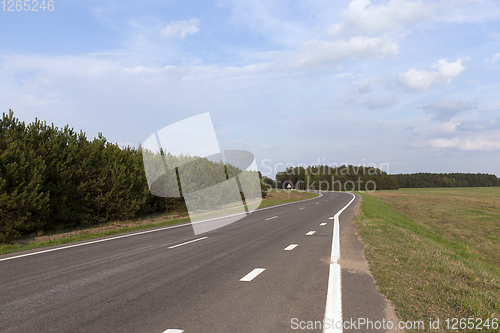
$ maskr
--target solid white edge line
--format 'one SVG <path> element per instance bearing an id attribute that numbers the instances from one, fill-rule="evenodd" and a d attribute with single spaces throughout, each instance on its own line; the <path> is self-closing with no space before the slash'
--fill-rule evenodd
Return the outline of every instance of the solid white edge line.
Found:
<path id="1" fill-rule="evenodd" d="M 195 222 L 188 222 L 176 225 L 148 230 L 140 232 L 133 233 L 112 237 L 97 240 L 83 243 L 76 244 L 34 252 L 29 253 L 0 259 L 0 262 L 3 261 L 25 257 L 56 251 L 66 249 L 88 245 L 112 240 L 123 238 L 160 231 L 176 228 L 190 226 L 193 224 L 203 223 L 215 220 L 239 215 L 246 214 L 246 212 L 240 213 L 229 215 L 219 217 Z M 318 197 L 316 197 L 299 201 L 286 203 L 278 205 L 257 209 L 254 212 L 275 208 L 286 205 L 295 204 L 306 201 L 310 200 L 314 200 L 322 197 L 324 193 L 320 192 L 319 193 Z"/>
<path id="2" fill-rule="evenodd" d="M 323 332 L 326 333 L 343 333 L 342 300 L 341 268 L 339 263 L 340 255 L 340 237 L 339 216 L 355 199 L 355 194 L 349 193 L 354 197 L 342 209 L 335 214 L 334 219 L 333 237 L 332 241 L 331 262 L 329 272 L 329 276 L 327 298 L 325 312 L 325 321 L 329 321 L 331 327 L 324 327 Z M 340 328 L 338 324 L 338 323 L 340 323 Z"/>
<path id="3" fill-rule="evenodd" d="M 330 264 L 329 271 L 329 278 L 328 285 L 327 300 L 325 312 L 325 322 L 329 322 L 331 327 L 324 326 L 323 333 L 343 333 L 343 318 L 342 312 L 341 279 L 341 269 L 340 264 L 336 263 L 334 264 Z"/>
<path id="4" fill-rule="evenodd" d="M 274 216 L 272 217 L 264 219 L 267 220 L 265 221 L 273 219 L 278 217 L 279 216 Z"/>
<path id="5" fill-rule="evenodd" d="M 208 238 L 207 236 L 205 237 L 199 238 L 194 240 L 188 241 L 183 243 L 168 247 L 168 249 L 172 249 L 180 246 L 192 243 L 198 241 Z"/>
<path id="6" fill-rule="evenodd" d="M 306 235 L 312 235 L 317 231 L 308 231 L 310 232 L 306 233 Z"/>
<path id="7" fill-rule="evenodd" d="M 210 219 L 194 222 L 165 227 L 159 228 L 133 233 L 112 237 L 100 239 L 93 241 L 71 245 L 45 250 L 24 254 L 6 258 L 0 259 L 0 262 L 3 261 L 45 253 L 66 249 L 98 243 L 113 240 L 145 234 L 160 231 L 176 228 L 189 226 L 193 224 L 203 223 L 215 220 L 217 219 L 230 217 L 238 215 L 245 214 L 246 213 L 237 213 L 239 214 L 227 215 L 222 217 Z"/>
<path id="8" fill-rule="evenodd" d="M 256 212 L 262 211 L 264 210 L 271 209 L 283 206 L 294 204 L 302 203 L 306 201 L 319 199 L 320 198 L 324 195 L 323 194 L 322 192 L 319 192 L 319 195 L 316 197 L 311 198 L 298 201 L 290 202 L 278 205 L 261 208 L 255 210 L 251 213 Z M 299 191 L 302 192 L 306 192 L 304 191 Z M 308 192 L 311 193 L 315 193 L 313 192 Z"/>
<path id="9" fill-rule="evenodd" d="M 266 269 L 260 268 L 255 268 L 255 269 L 246 275 L 242 278 L 241 277 L 240 281 L 248 282 L 251 281 L 265 270 Z"/>
<path id="10" fill-rule="evenodd" d="M 298 246 L 298 244 L 291 244 L 284 249 L 286 251 L 290 251 L 294 249 L 294 248 Z"/>

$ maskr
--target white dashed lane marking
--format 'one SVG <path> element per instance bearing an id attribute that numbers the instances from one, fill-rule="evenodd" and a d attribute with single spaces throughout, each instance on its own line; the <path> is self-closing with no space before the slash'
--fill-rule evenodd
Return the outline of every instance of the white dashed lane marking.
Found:
<path id="1" fill-rule="evenodd" d="M 265 270 L 266 269 L 260 268 L 255 268 L 255 269 L 246 275 L 242 278 L 239 280 L 246 282 L 251 281 Z"/>
<path id="2" fill-rule="evenodd" d="M 172 249 L 180 246 L 192 243 L 198 241 L 208 238 L 209 237 L 204 237 L 197 239 L 193 240 L 183 243 L 168 247 L 168 249 Z"/>
<path id="3" fill-rule="evenodd" d="M 297 247 L 298 244 L 292 244 L 290 245 L 283 250 L 288 251 L 290 251 L 294 249 L 296 247 Z"/>

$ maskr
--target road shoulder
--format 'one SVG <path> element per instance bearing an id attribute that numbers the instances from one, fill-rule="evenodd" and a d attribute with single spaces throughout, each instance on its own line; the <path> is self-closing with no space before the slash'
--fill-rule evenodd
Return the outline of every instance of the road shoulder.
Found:
<path id="1" fill-rule="evenodd" d="M 361 203 L 362 200 L 360 195 L 356 195 L 356 199 L 351 207 L 344 212 L 340 217 L 340 240 L 341 248 L 340 263 L 342 270 L 342 298 L 343 318 L 344 322 L 349 321 L 349 326 L 352 323 L 357 323 L 356 330 L 364 332 L 405 332 L 396 328 L 398 327 L 399 319 L 391 302 L 380 293 L 363 252 L 364 246 L 356 230 L 354 222 L 355 218 L 360 211 Z M 383 327 L 390 327 L 389 321 L 393 324 L 393 330 L 383 329 Z M 376 330 L 377 321 L 381 323 L 382 328 Z M 368 321 L 373 322 L 373 329 L 370 329 Z M 367 323 L 361 326 L 359 322 L 363 323 L 363 318 Z"/>

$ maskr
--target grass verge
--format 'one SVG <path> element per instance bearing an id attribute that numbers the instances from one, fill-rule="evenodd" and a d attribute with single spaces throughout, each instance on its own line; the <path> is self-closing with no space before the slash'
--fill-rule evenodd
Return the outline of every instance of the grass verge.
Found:
<path id="1" fill-rule="evenodd" d="M 70 243 L 80 241 L 115 235 L 129 232 L 133 232 L 152 228 L 156 227 L 160 227 L 187 222 L 191 219 L 188 218 L 183 218 L 181 219 L 177 219 L 165 221 L 159 223 L 139 225 L 140 226 L 124 227 L 118 228 L 118 229 L 94 232 L 90 229 L 81 230 L 82 233 L 75 236 L 57 238 L 44 241 L 36 241 L 26 244 L 21 244 L 17 243 L 11 244 L 5 244 L 0 247 L 0 254 L 6 254 L 15 252 L 28 250 L 50 246 Z"/>
<path id="2" fill-rule="evenodd" d="M 480 326 L 483 332 L 499 332 L 492 326 L 493 318 L 500 322 L 500 265 L 498 261 L 498 252 L 499 241 L 494 242 L 500 235 L 500 209 L 497 204 L 500 197 L 500 189 L 458 189 L 413 189 L 394 191 L 381 191 L 374 194 L 362 194 L 361 214 L 355 220 L 357 230 L 365 245 L 365 254 L 381 292 L 392 301 L 401 320 L 414 322 L 423 321 L 425 329 L 411 329 L 407 331 L 418 332 L 431 331 L 435 332 L 456 331 L 452 329 L 453 319 L 474 318 L 474 329 L 462 328 L 459 321 L 456 327 L 461 332 L 477 332 Z M 428 321 L 440 318 L 440 329 L 430 329 Z M 476 319 L 481 318 L 483 323 L 488 319 L 489 328 Z"/>
<path id="3" fill-rule="evenodd" d="M 11 244 L 4 244 L 0 245 L 0 255 L 16 252 L 63 244 L 109 236 L 148 229 L 158 227 L 162 227 L 191 221 L 188 217 L 184 218 L 172 219 L 155 223 L 149 223 L 133 226 L 121 226 L 128 223 L 114 222 L 98 226 L 98 228 L 91 228 L 70 232 L 77 234 L 72 236 L 56 235 L 49 236 L 53 239 L 39 241 L 36 239 L 24 239 L 20 242 Z M 287 193 L 279 193 L 272 191 L 268 194 L 268 198 L 264 199 L 259 207 L 260 208 L 272 206 L 293 201 L 297 201 L 316 197 L 317 193 L 312 193 L 291 191 L 289 200 Z M 114 228 L 111 230 L 99 230 L 102 228 Z M 155 218 L 162 221 L 162 215 Z M 167 218 L 166 214 L 163 218 Z"/>
<path id="4" fill-rule="evenodd" d="M 263 200 L 259 208 L 262 208 L 276 205 L 291 202 L 303 200 L 313 198 L 318 196 L 318 194 L 313 192 L 290 191 L 272 189 L 268 193 L 267 197 Z"/>

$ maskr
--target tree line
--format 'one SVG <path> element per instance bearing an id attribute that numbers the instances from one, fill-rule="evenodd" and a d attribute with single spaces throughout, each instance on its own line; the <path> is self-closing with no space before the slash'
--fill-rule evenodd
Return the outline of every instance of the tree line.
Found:
<path id="1" fill-rule="evenodd" d="M 318 190 L 353 191 L 391 190 L 401 188 L 425 188 L 448 187 L 485 187 L 500 186 L 500 180 L 497 176 L 492 174 L 470 173 L 446 173 L 442 174 L 436 173 L 394 174 L 388 174 L 377 168 L 360 166 L 344 165 L 335 168 L 324 165 L 301 167 L 290 167 L 285 170 L 276 174 L 276 180 L 266 177 L 261 180 L 269 187 L 280 189 L 286 189 L 289 183 L 292 188 L 301 190 L 310 189 Z"/>
<path id="2" fill-rule="evenodd" d="M 232 208 L 241 207 L 244 201 L 248 203 L 257 201 L 260 203 L 262 198 L 267 195 L 267 188 L 261 184 L 261 172 L 246 170 L 253 160 L 253 154 L 243 151 L 225 151 L 226 162 L 222 161 L 222 153 L 202 158 L 181 154 L 175 156 L 168 152 L 155 152 L 142 148 L 146 173 L 150 187 L 151 192 L 159 196 L 172 196 L 183 197 L 188 208 L 190 216 L 201 215 L 211 212 L 222 211 Z M 247 158 L 235 159 L 241 169 L 233 165 L 229 162 L 236 152 Z"/>
<path id="3" fill-rule="evenodd" d="M 169 211 L 187 212 L 184 197 L 159 197 L 150 193 L 144 168 L 142 150 L 131 147 L 121 148 L 116 144 L 110 143 L 100 132 L 97 137 L 90 141 L 84 132 L 76 132 L 67 125 L 62 129 L 36 119 L 33 123 L 26 124 L 15 117 L 10 109 L 8 114 L 4 113 L 0 121 L 0 242 L 8 242 L 19 236 L 51 230 L 91 225 L 116 220 L 124 220 Z M 199 169 L 195 169 L 210 179 L 211 174 Z"/>
<path id="4" fill-rule="evenodd" d="M 485 187 L 500 186 L 500 179 L 498 179 L 496 175 L 489 174 L 473 173 L 445 173 L 441 174 L 435 173 L 416 173 L 414 174 L 399 174 L 393 175 L 397 180 L 401 188 L 424 188 L 447 187 Z"/>
<path id="5" fill-rule="evenodd" d="M 392 176 L 377 168 L 371 167 L 348 165 L 344 165 L 337 167 L 332 167 L 325 165 L 317 165 L 306 167 L 289 167 L 285 171 L 277 173 L 275 181 L 267 177 L 262 180 L 271 187 L 281 189 L 286 189 L 289 183 L 295 189 L 304 190 L 309 189 L 320 190 L 343 191 L 366 191 L 399 189 L 398 181 Z"/>

